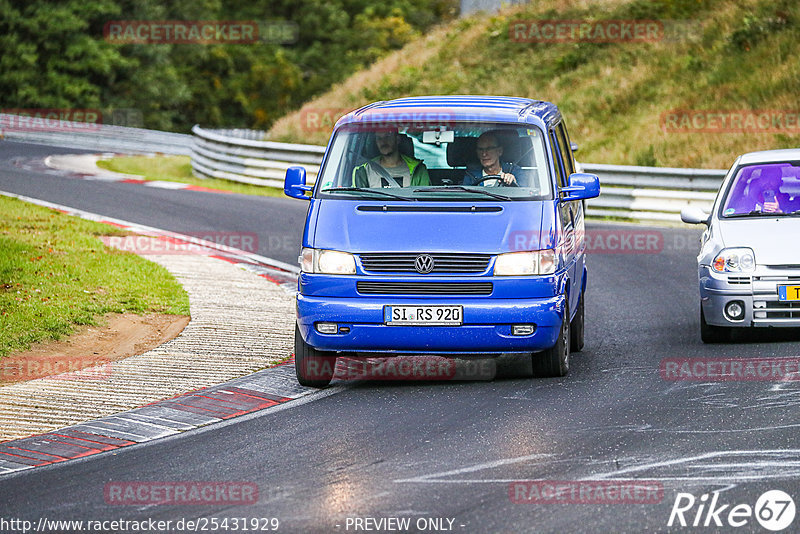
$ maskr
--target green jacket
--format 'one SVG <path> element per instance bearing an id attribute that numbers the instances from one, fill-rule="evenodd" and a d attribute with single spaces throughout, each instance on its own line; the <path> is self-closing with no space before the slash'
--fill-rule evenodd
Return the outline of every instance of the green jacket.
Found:
<path id="1" fill-rule="evenodd" d="M 410 182 L 410 186 L 425 186 L 430 185 L 430 181 L 427 169 L 422 161 L 402 154 L 399 155 L 408 166 L 411 178 Z M 368 188 L 369 184 L 367 176 L 367 167 L 370 162 L 365 163 L 353 169 L 353 186 Z M 380 155 L 370 161 L 377 163 L 380 159 Z"/>

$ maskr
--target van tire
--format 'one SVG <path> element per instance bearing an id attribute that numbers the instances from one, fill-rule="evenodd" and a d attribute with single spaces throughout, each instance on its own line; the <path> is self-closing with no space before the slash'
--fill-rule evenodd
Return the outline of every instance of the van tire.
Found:
<path id="1" fill-rule="evenodd" d="M 727 343 L 731 342 L 733 333 L 732 328 L 712 325 L 709 325 L 706 321 L 701 304 L 700 315 L 700 323 L 701 339 L 705 344 Z"/>
<path id="2" fill-rule="evenodd" d="M 580 352 L 584 346 L 584 336 L 585 314 L 584 304 L 585 296 L 585 292 L 581 292 L 578 307 L 575 315 L 570 325 L 570 352 Z"/>
<path id="3" fill-rule="evenodd" d="M 301 386 L 319 388 L 323 388 L 329 385 L 333 377 L 336 364 L 336 356 L 331 356 L 327 353 L 320 351 L 309 345 L 304 341 L 296 323 L 295 332 L 295 367 L 297 379 Z"/>
<path id="4" fill-rule="evenodd" d="M 567 375 L 569 371 L 569 361 L 571 333 L 569 315 L 569 303 L 565 295 L 565 307 L 564 316 L 558 338 L 554 346 L 541 352 L 532 354 L 534 376 L 541 377 L 562 377 Z"/>

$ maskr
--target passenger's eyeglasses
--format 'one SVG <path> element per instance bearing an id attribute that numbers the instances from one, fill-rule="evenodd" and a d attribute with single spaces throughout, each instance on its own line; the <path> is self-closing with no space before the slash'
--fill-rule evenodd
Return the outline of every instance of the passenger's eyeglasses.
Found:
<path id="1" fill-rule="evenodd" d="M 493 146 L 485 147 L 476 147 L 476 151 L 479 153 L 485 152 L 489 152 L 496 149 L 501 148 L 497 145 Z"/>

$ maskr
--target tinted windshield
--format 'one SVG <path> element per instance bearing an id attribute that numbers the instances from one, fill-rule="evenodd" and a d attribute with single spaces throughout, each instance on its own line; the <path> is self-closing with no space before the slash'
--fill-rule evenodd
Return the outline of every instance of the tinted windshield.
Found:
<path id="1" fill-rule="evenodd" d="M 392 195 L 414 200 L 540 200 L 552 198 L 552 190 L 541 131 L 534 127 L 503 124 L 460 123 L 415 129 L 382 125 L 376 126 L 354 125 L 339 129 L 319 180 L 318 195 L 342 198 L 388 198 Z"/>
<path id="2" fill-rule="evenodd" d="M 756 216 L 763 214 L 788 214 L 800 210 L 800 163 L 796 162 L 747 165 L 739 168 L 728 190 L 722 210 L 721 216 L 727 218 L 735 217 Z"/>

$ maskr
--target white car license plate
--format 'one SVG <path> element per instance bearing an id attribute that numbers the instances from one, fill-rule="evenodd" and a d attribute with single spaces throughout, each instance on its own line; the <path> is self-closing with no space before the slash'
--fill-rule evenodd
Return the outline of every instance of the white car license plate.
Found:
<path id="1" fill-rule="evenodd" d="M 796 301 L 800 300 L 800 286 L 778 286 L 779 301 Z"/>
<path id="2" fill-rule="evenodd" d="M 392 326 L 458 326 L 462 324 L 463 320 L 463 306 L 384 306 L 384 313 L 385 324 Z"/>

